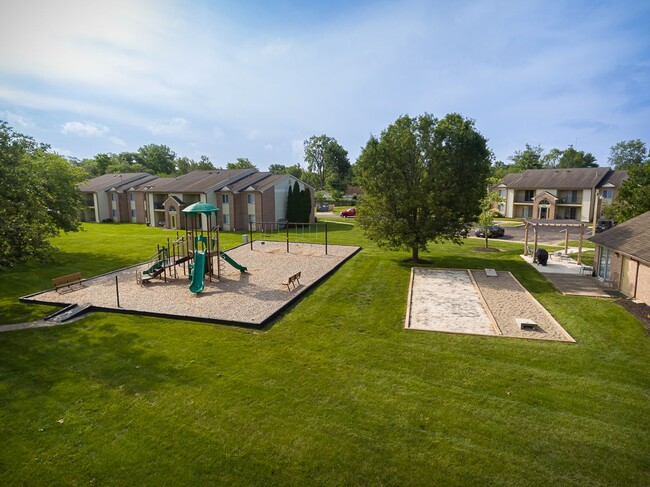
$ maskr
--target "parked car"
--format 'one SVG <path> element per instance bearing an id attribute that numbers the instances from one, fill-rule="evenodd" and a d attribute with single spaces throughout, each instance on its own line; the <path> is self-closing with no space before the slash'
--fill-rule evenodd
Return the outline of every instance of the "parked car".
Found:
<path id="1" fill-rule="evenodd" d="M 354 208 L 350 208 L 341 212 L 340 211 L 340 216 L 345 218 L 346 217 L 355 217 L 356 215 L 356 209 Z"/>
<path id="2" fill-rule="evenodd" d="M 600 233 L 613 227 L 614 225 L 614 221 L 612 220 L 598 220 L 595 229 L 596 233 Z"/>
<path id="3" fill-rule="evenodd" d="M 505 229 L 497 225 L 492 225 L 487 228 L 487 238 L 494 238 L 503 237 L 505 234 Z M 485 237 L 484 228 L 478 228 L 475 232 L 475 236 L 480 237 Z"/>
<path id="4" fill-rule="evenodd" d="M 328 212 L 330 211 L 329 204 L 325 203 L 321 203 L 317 208 L 317 212 Z"/>

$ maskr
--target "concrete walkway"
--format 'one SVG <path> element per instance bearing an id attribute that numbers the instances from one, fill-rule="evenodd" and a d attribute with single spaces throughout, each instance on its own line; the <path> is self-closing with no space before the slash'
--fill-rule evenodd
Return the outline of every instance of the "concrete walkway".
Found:
<path id="1" fill-rule="evenodd" d="M 590 272 L 583 271 L 583 267 L 577 264 L 576 260 L 561 260 L 549 259 L 546 266 L 534 264 L 532 256 L 520 256 L 543 275 L 562 293 L 568 295 L 572 295 L 598 297 L 611 297 L 617 293 L 614 291 L 603 289 L 600 279 L 592 277 Z"/>

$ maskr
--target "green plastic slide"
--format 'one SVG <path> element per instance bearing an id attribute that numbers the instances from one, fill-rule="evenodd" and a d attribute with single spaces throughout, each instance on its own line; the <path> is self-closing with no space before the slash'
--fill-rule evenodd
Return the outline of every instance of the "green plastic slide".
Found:
<path id="1" fill-rule="evenodd" d="M 220 255 L 227 261 L 230 265 L 237 269 L 242 273 L 247 271 L 247 267 L 240 265 L 224 252 L 220 250 Z"/>
<path id="2" fill-rule="evenodd" d="M 192 293 L 199 293 L 203 291 L 204 287 L 204 280 L 206 257 L 206 252 L 194 252 L 194 264 L 191 277 L 191 281 L 189 289 Z"/>

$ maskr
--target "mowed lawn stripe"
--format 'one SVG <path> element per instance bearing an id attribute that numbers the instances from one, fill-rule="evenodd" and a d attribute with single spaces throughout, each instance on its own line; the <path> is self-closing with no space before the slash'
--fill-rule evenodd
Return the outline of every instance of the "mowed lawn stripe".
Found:
<path id="1" fill-rule="evenodd" d="M 492 255 L 471 250 L 481 242 L 466 240 L 463 246 L 437 244 L 423 255 L 429 267 L 506 269 L 512 272 L 579 342 L 572 344 L 408 331 L 403 329 L 410 265 L 403 262 L 409 253 L 384 251 L 364 239 L 356 227 L 330 233 L 336 243 L 362 245 L 364 249 L 265 331 L 255 332 L 214 325 L 100 313 L 61 327 L 5 333 L 0 338 L 0 431 L 5 443 L 0 455 L 2 484 L 52 485 L 89 483 L 122 485 L 199 484 L 294 485 L 479 485 L 641 485 L 649 483 L 648 436 L 649 431 L 650 347 L 641 324 L 609 300 L 561 296 L 533 269 L 519 261 L 520 245 L 494 242 L 503 251 Z M 89 225 L 86 234 L 61 237 L 59 263 L 41 265 L 27 292 L 37 291 L 53 270 L 67 271 L 81 265 L 97 273 L 109 270 L 115 254 L 125 265 L 145 259 L 168 232 L 131 225 Z M 14 286 L 20 275 L 12 271 L 1 278 L 5 303 L 19 296 Z M 17 320 L 33 313 L 26 304 L 11 311 Z M 240 235 L 222 234 L 230 247 L 241 243 Z M 107 246 L 83 245 L 85 239 Z"/>

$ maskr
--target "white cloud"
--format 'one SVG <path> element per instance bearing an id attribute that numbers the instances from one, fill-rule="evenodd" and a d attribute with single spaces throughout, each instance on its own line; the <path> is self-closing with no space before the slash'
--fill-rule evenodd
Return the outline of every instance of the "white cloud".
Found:
<path id="1" fill-rule="evenodd" d="M 274 146 L 272 144 L 268 143 L 269 144 L 264 145 L 264 149 L 267 151 L 272 151 L 274 150 Z"/>
<path id="2" fill-rule="evenodd" d="M 71 134 L 83 137 L 99 137 L 104 135 L 109 132 L 109 128 L 103 125 L 87 121 L 83 122 L 71 121 L 73 122 L 67 122 L 61 126 L 61 133 L 66 134 Z"/>
<path id="3" fill-rule="evenodd" d="M 125 141 L 118 137 L 112 136 L 108 139 L 116 145 L 121 147 L 125 147 L 126 145 Z"/>
<path id="4" fill-rule="evenodd" d="M 158 120 L 151 123 L 148 128 L 151 133 L 155 135 L 179 135 L 184 133 L 189 123 L 185 118 L 179 117 L 175 117 L 165 120 Z"/>
<path id="5" fill-rule="evenodd" d="M 10 125 L 14 126 L 18 125 L 22 127 L 31 127 L 34 125 L 31 119 L 21 114 L 8 111 L 0 111 L 0 119 L 6 120 Z"/>

